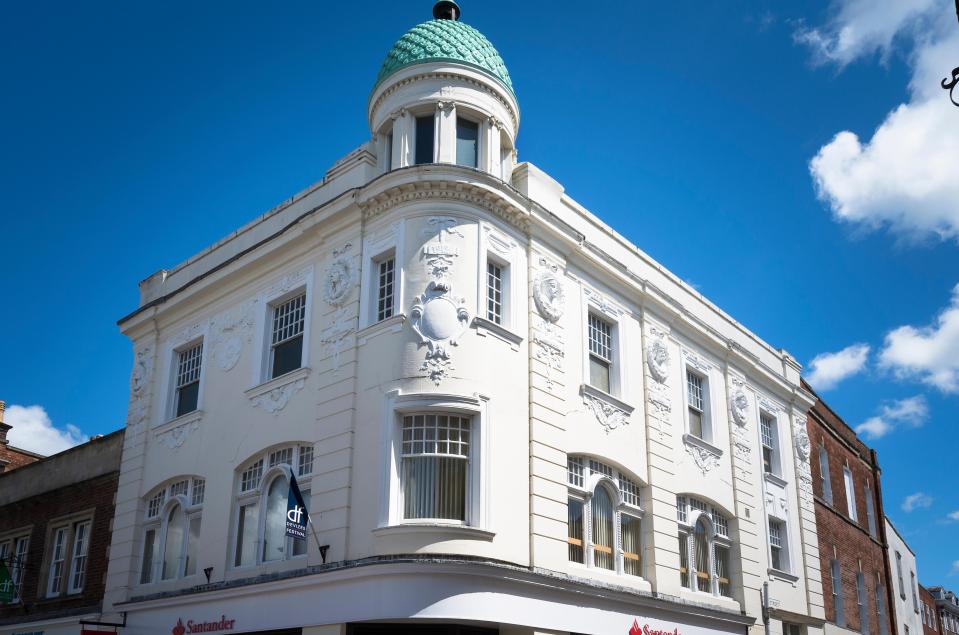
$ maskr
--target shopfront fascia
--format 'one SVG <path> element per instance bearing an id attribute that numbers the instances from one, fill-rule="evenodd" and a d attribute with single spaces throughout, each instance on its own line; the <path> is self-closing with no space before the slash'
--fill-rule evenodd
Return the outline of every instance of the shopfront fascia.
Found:
<path id="1" fill-rule="evenodd" d="M 246 584 L 156 598 L 135 599 L 116 607 L 128 614 L 124 635 L 215 633 L 223 635 L 246 634 L 324 625 L 370 622 L 453 624 L 467 624 L 495 629 L 505 626 L 574 633 L 607 635 L 745 635 L 754 618 L 719 609 L 671 601 L 557 575 L 541 573 L 500 563 L 454 562 L 433 559 L 404 562 L 363 562 L 275 581 Z"/>

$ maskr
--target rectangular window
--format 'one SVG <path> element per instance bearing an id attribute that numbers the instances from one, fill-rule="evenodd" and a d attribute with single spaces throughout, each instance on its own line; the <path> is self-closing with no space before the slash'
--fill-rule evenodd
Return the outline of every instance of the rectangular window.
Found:
<path id="1" fill-rule="evenodd" d="M 760 425 L 762 445 L 764 471 L 767 473 L 776 473 L 778 469 L 775 453 L 777 445 L 776 442 L 776 423 L 774 418 L 770 415 L 764 412 L 760 414 Z"/>
<path id="2" fill-rule="evenodd" d="M 14 540 L 13 559 L 11 570 L 11 576 L 14 584 L 15 600 L 18 600 L 21 596 L 22 584 L 26 565 L 29 543 L 29 536 L 23 536 Z"/>
<path id="3" fill-rule="evenodd" d="M 567 473 L 568 483 L 573 486 L 582 488 L 584 485 L 584 468 L 583 459 L 578 457 L 568 457 L 567 464 Z"/>
<path id="4" fill-rule="evenodd" d="M 841 577 L 840 564 L 838 560 L 832 559 L 830 563 L 831 571 L 831 582 L 833 601 L 835 609 L 835 623 L 841 627 L 845 627 L 844 600 L 841 585 Z"/>
<path id="5" fill-rule="evenodd" d="M 189 519 L 187 548 L 185 568 L 185 577 L 196 574 L 197 548 L 200 534 L 201 516 L 197 515 Z"/>
<path id="6" fill-rule="evenodd" d="M 313 470 L 314 452 L 314 446 L 300 446 L 299 448 L 297 476 L 302 476 L 311 474 Z"/>
<path id="7" fill-rule="evenodd" d="M 864 635 L 869 635 L 870 628 L 869 621 L 869 614 L 866 599 L 867 599 L 864 575 L 861 571 L 857 573 L 856 581 L 857 583 L 857 600 L 860 622 L 860 632 Z"/>
<path id="8" fill-rule="evenodd" d="M 91 525 L 90 521 L 86 521 L 74 524 L 74 530 L 71 567 L 70 574 L 70 582 L 68 588 L 68 593 L 79 593 L 84 588 L 86 569 L 90 538 L 89 534 Z"/>
<path id="9" fill-rule="evenodd" d="M 824 446 L 820 446 L 819 453 L 820 476 L 822 496 L 825 501 L 832 506 L 833 500 L 830 477 L 829 464 L 829 459 L 828 454 Z"/>
<path id="10" fill-rule="evenodd" d="M 582 501 L 570 498 L 568 501 L 568 557 L 570 561 L 584 563 L 584 526 L 583 522 L 584 506 Z"/>
<path id="11" fill-rule="evenodd" d="M 479 128 L 479 124 L 457 116 L 456 123 L 456 163 L 462 166 L 477 167 L 478 161 L 478 150 Z"/>
<path id="12" fill-rule="evenodd" d="M 730 575 L 729 570 L 729 549 L 724 546 L 716 544 L 714 548 L 716 570 L 718 585 L 718 590 L 721 596 L 731 597 Z"/>
<path id="13" fill-rule="evenodd" d="M 199 388 L 203 346 L 202 342 L 177 354 L 177 365 L 175 405 L 175 416 L 180 416 L 196 410 L 198 405 Z"/>
<path id="14" fill-rule="evenodd" d="M 434 162 L 434 115 L 427 115 L 429 116 L 417 117 L 415 121 L 415 149 L 414 164 L 426 164 Z"/>
<path id="15" fill-rule="evenodd" d="M 689 433 L 698 438 L 705 439 L 704 435 L 705 431 L 706 381 L 704 377 L 687 369 L 687 394 L 689 417 Z"/>
<path id="16" fill-rule="evenodd" d="M 237 537 L 235 557 L 235 566 L 241 566 L 254 564 L 256 551 L 257 539 L 258 507 L 256 502 L 240 506 L 237 527 Z"/>
<path id="17" fill-rule="evenodd" d="M 240 491 L 243 492 L 251 491 L 259 487 L 261 476 L 262 478 L 263 466 L 263 461 L 260 459 L 243 471 L 241 477 Z"/>
<path id="18" fill-rule="evenodd" d="M 393 146 L 393 134 L 391 133 L 387 135 L 386 142 L 386 152 L 385 163 L 387 171 L 392 170 L 393 166 L 392 164 Z"/>
<path id="19" fill-rule="evenodd" d="M 867 482 L 865 486 L 864 494 L 866 505 L 868 527 L 870 535 L 875 539 L 877 536 L 877 528 L 873 496 L 871 488 Z"/>
<path id="20" fill-rule="evenodd" d="M 844 467 L 843 472 L 847 506 L 847 514 L 851 520 L 858 523 L 858 518 L 853 480 L 851 471 L 848 467 Z"/>
<path id="21" fill-rule="evenodd" d="M 622 547 L 624 554 L 624 572 L 629 575 L 642 576 L 641 555 L 641 526 L 640 519 L 626 514 L 621 514 L 621 529 Z"/>
<path id="22" fill-rule="evenodd" d="M 150 529 L 145 532 L 144 539 L 144 545 L 140 579 L 141 584 L 150 583 L 153 579 L 153 572 L 154 562 L 158 549 L 158 531 L 155 529 Z"/>
<path id="23" fill-rule="evenodd" d="M 380 261 L 375 264 L 377 273 L 377 321 L 381 321 L 392 317 L 394 312 L 394 278 L 395 262 L 394 258 L 390 257 Z"/>
<path id="24" fill-rule="evenodd" d="M 900 552 L 896 551 L 895 555 L 896 557 L 896 565 L 899 588 L 900 597 L 904 600 L 906 596 L 905 593 L 904 581 L 902 567 L 902 556 Z"/>
<path id="25" fill-rule="evenodd" d="M 884 597 L 885 599 L 884 590 L 877 573 L 876 585 L 874 591 L 874 596 L 876 608 L 877 621 L 880 635 L 888 635 L 887 623 L 885 618 Z"/>
<path id="26" fill-rule="evenodd" d="M 503 320 L 503 272 L 502 267 L 493 262 L 487 262 L 487 319 L 497 324 L 502 324 Z"/>
<path id="27" fill-rule="evenodd" d="M 63 586 L 64 570 L 67 546 L 68 532 L 68 527 L 62 527 L 55 530 L 54 534 L 48 585 L 48 595 L 56 595 L 62 592 Z"/>
<path id="28" fill-rule="evenodd" d="M 607 393 L 611 393 L 610 378 L 610 370 L 612 363 L 612 328 L 609 323 L 590 313 L 588 317 L 588 331 L 590 378 L 590 385 Z"/>
<path id="29" fill-rule="evenodd" d="M 788 545 L 785 524 L 781 520 L 769 519 L 769 532 L 771 563 L 772 568 L 781 571 L 789 571 L 788 554 Z"/>
<path id="30" fill-rule="evenodd" d="M 688 548 L 689 536 L 684 532 L 680 532 L 678 538 L 679 546 L 680 566 L 681 586 L 684 588 L 689 588 L 690 583 L 689 572 L 689 557 Z"/>
<path id="31" fill-rule="evenodd" d="M 402 466 L 402 483 L 404 502 L 404 519 L 444 519 L 466 521 L 468 469 L 471 419 L 454 415 L 425 413 L 403 416 Z"/>
<path id="32" fill-rule="evenodd" d="M 301 367 L 303 350 L 303 338 L 305 326 L 306 293 L 301 294 L 273 307 L 271 347 L 270 353 L 271 359 L 271 379 L 285 374 Z"/>
<path id="33" fill-rule="evenodd" d="M 912 601 L 915 613 L 919 613 L 919 607 L 917 595 L 917 584 L 915 572 L 911 570 L 911 583 Z"/>

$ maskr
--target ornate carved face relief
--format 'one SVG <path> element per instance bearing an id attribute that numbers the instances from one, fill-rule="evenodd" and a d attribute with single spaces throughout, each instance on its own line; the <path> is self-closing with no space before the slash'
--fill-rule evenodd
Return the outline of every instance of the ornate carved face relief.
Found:
<path id="1" fill-rule="evenodd" d="M 748 397 L 742 387 L 736 387 L 731 396 L 731 407 L 733 418 L 736 424 L 741 427 L 746 425 L 749 411 L 749 406 Z"/>
<path id="2" fill-rule="evenodd" d="M 670 366 L 670 357 L 668 348 L 663 337 L 654 335 L 650 340 L 647 346 L 647 365 L 653 379 L 659 383 L 664 383 L 668 377 Z"/>
<path id="3" fill-rule="evenodd" d="M 331 306 L 340 307 L 346 302 L 355 283 L 353 259 L 346 254 L 352 247 L 351 243 L 347 243 L 342 249 L 333 251 L 334 258 L 327 272 L 324 282 L 324 298 Z"/>
<path id="4" fill-rule="evenodd" d="M 795 439 L 795 443 L 797 452 L 801 461 L 806 462 L 809 458 L 811 450 L 811 443 L 805 428 L 805 427 L 799 424 L 796 428 Z"/>
<path id="5" fill-rule="evenodd" d="M 547 268 L 536 274 L 533 283 L 533 294 L 534 302 L 540 314 L 549 322 L 555 323 L 563 315 L 565 308 L 565 292 L 562 282 L 557 274 L 558 270 L 556 266 L 548 264 L 545 259 L 541 259 L 540 264 Z"/>

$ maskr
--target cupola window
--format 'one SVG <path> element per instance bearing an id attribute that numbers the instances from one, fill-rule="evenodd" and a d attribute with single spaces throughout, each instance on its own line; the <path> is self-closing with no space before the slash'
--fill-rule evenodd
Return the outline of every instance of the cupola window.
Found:
<path id="1" fill-rule="evenodd" d="M 414 160 L 415 164 L 426 164 L 434 162 L 434 115 L 417 117 L 415 121 L 415 153 Z"/>
<path id="2" fill-rule="evenodd" d="M 461 166 L 474 167 L 478 167 L 478 150 L 479 124 L 461 117 L 457 117 L 456 124 L 456 163 Z"/>

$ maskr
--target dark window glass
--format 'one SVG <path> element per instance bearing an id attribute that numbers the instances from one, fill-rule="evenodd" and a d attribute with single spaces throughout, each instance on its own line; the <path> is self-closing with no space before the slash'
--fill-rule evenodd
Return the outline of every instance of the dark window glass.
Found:
<path id="1" fill-rule="evenodd" d="M 197 409 L 199 389 L 199 380 L 178 388 L 176 417 L 193 411 Z"/>
<path id="2" fill-rule="evenodd" d="M 302 359 L 302 346 L 303 340 L 302 335 L 275 346 L 273 350 L 273 360 L 272 377 L 276 377 L 300 368 Z"/>
<path id="3" fill-rule="evenodd" d="M 474 122 L 461 118 L 457 118 L 456 138 L 456 163 L 460 165 L 472 167 L 477 167 L 478 147 L 478 124 Z"/>
<path id="4" fill-rule="evenodd" d="M 434 163 L 434 116 L 429 116 L 416 118 L 415 142 L 415 164 Z"/>

